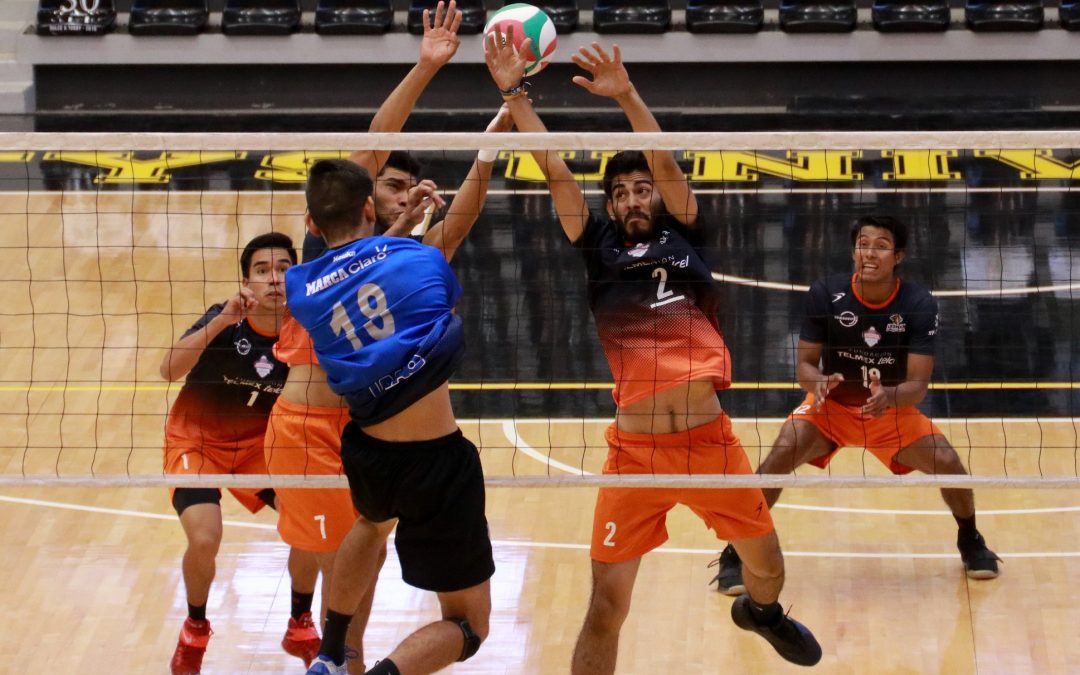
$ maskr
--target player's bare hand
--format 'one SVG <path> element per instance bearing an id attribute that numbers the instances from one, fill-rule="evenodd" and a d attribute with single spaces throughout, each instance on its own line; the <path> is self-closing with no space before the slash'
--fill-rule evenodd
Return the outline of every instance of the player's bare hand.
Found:
<path id="1" fill-rule="evenodd" d="M 495 116 L 488 124 L 485 131 L 497 133 L 502 132 L 508 132 L 512 130 L 514 123 L 508 104 L 504 103 L 499 109 Z"/>
<path id="2" fill-rule="evenodd" d="M 594 95 L 616 98 L 630 93 L 632 85 L 622 60 L 619 45 L 613 44 L 611 56 L 598 42 L 592 42 L 592 51 L 582 46 L 577 53 L 570 56 L 574 63 L 586 71 L 592 76 L 591 80 L 583 76 L 574 76 L 571 80 Z"/>
<path id="3" fill-rule="evenodd" d="M 457 32 L 461 22 L 462 14 L 456 7 L 456 0 L 450 0 L 448 5 L 440 0 L 436 6 L 433 24 L 430 10 L 426 9 L 422 13 L 424 29 L 423 39 L 421 43 L 420 62 L 437 67 L 441 67 L 450 61 L 458 49 L 460 42 Z"/>
<path id="4" fill-rule="evenodd" d="M 258 301 L 254 292 L 249 288 L 245 287 L 241 287 L 240 292 L 227 300 L 221 312 L 222 316 L 228 319 L 232 322 L 238 322 L 244 319 L 250 311 L 257 307 Z"/>
<path id="5" fill-rule="evenodd" d="M 442 209 L 446 201 L 438 194 L 436 183 L 426 178 L 409 190 L 404 216 L 414 225 L 420 223 L 426 217 L 426 212 L 432 209 Z"/>
<path id="6" fill-rule="evenodd" d="M 822 379 L 817 381 L 812 392 L 814 399 L 814 405 L 819 410 L 824 404 L 825 400 L 834 388 L 844 381 L 843 375 L 839 373 L 833 373 Z"/>
<path id="7" fill-rule="evenodd" d="M 497 28 L 485 37 L 485 60 L 492 76 L 499 89 L 505 91 L 518 86 L 524 78 L 524 73 L 528 63 L 524 55 L 531 43 L 531 39 L 527 38 L 523 41 L 520 48 L 516 47 L 513 42 L 514 28 L 510 25 L 505 34 L 500 32 Z"/>
<path id="8" fill-rule="evenodd" d="M 876 417 L 881 416 L 890 405 L 890 401 L 889 390 L 881 384 L 879 375 L 875 372 L 871 372 L 869 376 L 869 387 L 871 394 L 861 409 L 861 414 Z"/>

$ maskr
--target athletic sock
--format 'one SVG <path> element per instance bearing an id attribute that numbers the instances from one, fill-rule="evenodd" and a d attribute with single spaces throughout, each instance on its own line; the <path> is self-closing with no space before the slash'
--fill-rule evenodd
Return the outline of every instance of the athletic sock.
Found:
<path id="1" fill-rule="evenodd" d="M 976 518 L 973 514 L 970 518 L 962 518 L 954 516 L 959 528 L 958 538 L 962 541 L 971 541 L 977 538 L 978 532 L 976 528 Z"/>
<path id="2" fill-rule="evenodd" d="M 291 617 L 298 620 L 304 614 L 310 612 L 313 602 L 314 593 L 301 593 L 292 588 L 291 595 Z"/>
<path id="3" fill-rule="evenodd" d="M 400 672 L 394 663 L 389 659 L 382 659 L 375 664 L 371 669 L 367 670 L 367 675 L 400 675 Z"/>
<path id="4" fill-rule="evenodd" d="M 345 662 L 345 636 L 353 615 L 340 614 L 332 610 L 327 610 L 326 621 L 319 653 L 330 658 L 339 666 Z"/>
<path id="5" fill-rule="evenodd" d="M 769 626 L 775 623 L 777 619 L 781 616 L 783 611 L 779 602 L 775 602 L 765 605 L 758 604 L 751 597 L 749 605 L 751 616 L 755 623 L 759 626 Z"/>
<path id="6" fill-rule="evenodd" d="M 196 606 L 188 603 L 188 617 L 194 621 L 206 621 L 206 603 L 200 606 Z"/>

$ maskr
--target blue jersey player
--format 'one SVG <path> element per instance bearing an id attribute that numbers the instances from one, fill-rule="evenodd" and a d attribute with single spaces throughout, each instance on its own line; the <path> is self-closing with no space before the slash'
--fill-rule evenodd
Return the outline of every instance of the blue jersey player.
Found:
<path id="1" fill-rule="evenodd" d="M 437 594 L 444 617 L 410 635 L 368 673 L 431 672 L 475 654 L 489 629 L 490 581 L 494 566 L 486 519 L 483 477 L 477 449 L 458 429 L 450 401 L 448 380 L 465 349 L 460 320 L 452 312 L 462 290 L 440 251 L 409 239 L 371 236 L 375 219 L 371 178 L 365 170 L 349 160 L 323 160 L 311 167 L 306 193 L 308 230 L 324 238 L 331 249 L 315 261 L 296 266 L 285 276 L 289 311 L 308 331 L 330 387 L 348 401 L 351 419 L 342 436 L 342 461 L 359 517 L 339 549 L 334 568 L 322 648 L 308 675 L 344 674 L 344 636 L 359 599 L 376 580 L 380 551 L 396 524 L 395 542 L 405 582 Z"/>

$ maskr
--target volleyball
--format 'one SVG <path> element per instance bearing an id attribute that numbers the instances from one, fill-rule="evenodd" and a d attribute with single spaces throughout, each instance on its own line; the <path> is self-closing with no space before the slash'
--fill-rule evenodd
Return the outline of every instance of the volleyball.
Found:
<path id="1" fill-rule="evenodd" d="M 529 63 L 524 74 L 530 76 L 540 72 L 548 63 L 555 50 L 557 42 L 556 29 L 550 17 L 538 7 L 525 3 L 515 3 L 506 6 L 495 12 L 487 23 L 484 30 L 486 49 L 487 37 L 494 29 L 504 34 L 513 26 L 515 46 L 519 46 L 525 38 L 531 38 L 530 51 L 525 55 Z"/>

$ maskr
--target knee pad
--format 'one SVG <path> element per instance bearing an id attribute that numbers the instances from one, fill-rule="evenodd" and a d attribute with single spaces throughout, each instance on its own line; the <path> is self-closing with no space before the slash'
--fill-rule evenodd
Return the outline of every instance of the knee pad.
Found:
<path id="1" fill-rule="evenodd" d="M 189 507 L 194 505 L 206 503 L 213 504 L 220 504 L 221 498 L 221 491 L 216 488 L 176 488 L 173 493 L 172 498 L 172 504 L 179 517 Z"/>
<path id="2" fill-rule="evenodd" d="M 472 629 L 467 620 L 461 619 L 447 619 L 458 625 L 463 634 L 464 640 L 463 648 L 460 656 L 457 660 L 459 663 L 465 661 L 477 653 L 481 645 L 481 639 Z"/>
<path id="3" fill-rule="evenodd" d="M 260 499 L 265 504 L 275 511 L 277 510 L 276 501 L 276 494 L 273 488 L 266 488 L 256 493 L 256 497 Z"/>

